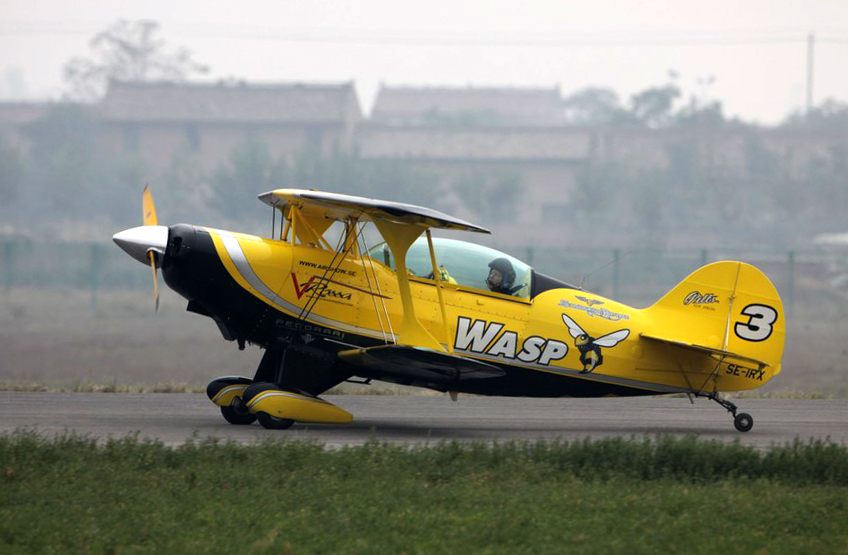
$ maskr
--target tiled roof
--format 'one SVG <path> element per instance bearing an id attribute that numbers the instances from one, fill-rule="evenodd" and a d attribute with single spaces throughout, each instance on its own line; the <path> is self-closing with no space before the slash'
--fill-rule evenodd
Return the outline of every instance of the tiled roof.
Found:
<path id="1" fill-rule="evenodd" d="M 416 125 L 476 125 L 491 126 L 502 125 L 513 126 L 518 125 L 549 126 L 564 125 L 566 121 L 560 93 L 557 88 L 542 89 L 528 88 L 438 88 L 384 87 L 379 90 L 371 117 L 374 123 Z"/>
<path id="2" fill-rule="evenodd" d="M 525 127 L 486 129 L 476 128 L 454 129 L 405 126 L 401 127 L 373 124 L 359 125 L 357 140 L 361 154 L 366 157 L 385 158 L 402 158 L 426 160 L 535 161 L 565 162 L 584 159 L 589 155 L 590 135 L 586 130 L 566 127 L 553 128 Z"/>
<path id="3" fill-rule="evenodd" d="M 213 122 L 236 123 L 342 123 L 352 118 L 360 120 L 361 114 L 352 83 L 322 85 L 306 84 L 285 84 L 259 85 L 240 83 L 199 84 L 195 83 L 132 83 L 112 82 L 100 106 L 101 117 L 107 121 L 130 122 Z"/>

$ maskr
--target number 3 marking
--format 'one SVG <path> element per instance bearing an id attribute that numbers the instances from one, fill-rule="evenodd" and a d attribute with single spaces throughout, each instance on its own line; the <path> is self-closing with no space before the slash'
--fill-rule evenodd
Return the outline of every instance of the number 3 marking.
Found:
<path id="1" fill-rule="evenodd" d="M 737 322 L 734 327 L 735 334 L 740 338 L 747 341 L 758 342 L 763 341 L 769 338 L 773 330 L 772 324 L 778 319 L 778 312 L 771 307 L 759 304 L 750 304 L 741 311 L 741 315 L 748 316 L 748 322 Z"/>

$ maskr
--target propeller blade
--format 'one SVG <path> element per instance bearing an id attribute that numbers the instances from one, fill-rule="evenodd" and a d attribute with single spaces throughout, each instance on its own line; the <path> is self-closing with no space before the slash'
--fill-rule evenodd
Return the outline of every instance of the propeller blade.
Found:
<path id="1" fill-rule="evenodd" d="M 159 301 L 159 291 L 157 271 L 155 260 L 154 253 L 153 251 L 148 251 L 148 256 L 150 260 L 151 267 L 153 275 L 154 287 L 155 309 L 158 313 Z"/>
<path id="2" fill-rule="evenodd" d="M 155 206 L 149 186 L 145 185 L 143 192 L 143 222 L 144 226 L 158 226 L 158 221 Z M 154 286 L 155 311 L 158 312 L 159 302 L 159 291 L 157 270 L 154 251 L 148 250 L 147 254 L 150 261 L 153 276 Z"/>
<path id="3" fill-rule="evenodd" d="M 150 225 L 157 225 L 158 223 L 154 202 L 149 187 L 146 185 L 143 191 L 143 222 L 145 226 Z"/>

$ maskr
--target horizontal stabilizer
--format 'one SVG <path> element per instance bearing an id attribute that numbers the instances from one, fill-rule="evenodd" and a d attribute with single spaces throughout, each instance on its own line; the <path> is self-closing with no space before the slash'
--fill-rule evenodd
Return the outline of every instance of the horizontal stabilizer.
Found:
<path id="1" fill-rule="evenodd" d="M 691 344 L 686 342 L 649 335 L 642 333 L 640 337 L 653 341 L 660 342 L 679 347 L 711 356 L 723 362 L 730 362 L 737 361 L 752 364 L 756 364 L 760 370 L 770 364 L 760 360 L 723 350 L 700 345 Z"/>
<path id="2" fill-rule="evenodd" d="M 345 362 L 358 366 L 372 369 L 379 373 L 397 378 L 442 383 L 478 379 L 502 377 L 506 373 L 496 366 L 482 361 L 425 348 L 402 345 L 381 345 L 373 347 L 341 351 L 337 355 Z"/>

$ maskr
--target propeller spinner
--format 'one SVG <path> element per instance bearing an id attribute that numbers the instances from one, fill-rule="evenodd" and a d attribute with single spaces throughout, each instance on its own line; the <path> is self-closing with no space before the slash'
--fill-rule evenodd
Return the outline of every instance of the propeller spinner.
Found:
<path id="1" fill-rule="evenodd" d="M 158 312 L 159 300 L 159 293 L 157 269 L 157 262 L 164 256 L 168 240 L 168 227 L 158 225 L 155 206 L 149 189 L 146 185 L 143 194 L 143 226 L 128 229 L 113 235 L 113 241 L 129 255 L 142 263 L 150 265 L 153 274 L 155 306 Z"/>

